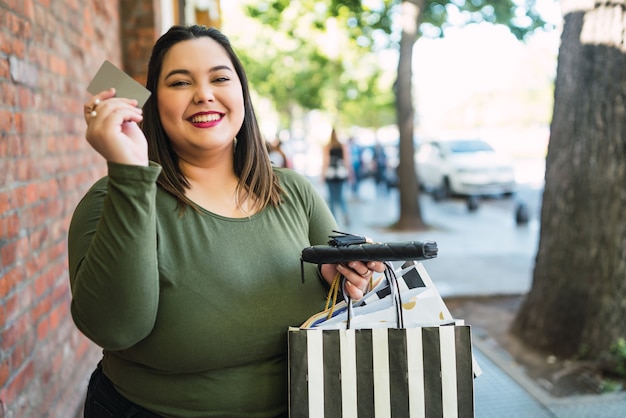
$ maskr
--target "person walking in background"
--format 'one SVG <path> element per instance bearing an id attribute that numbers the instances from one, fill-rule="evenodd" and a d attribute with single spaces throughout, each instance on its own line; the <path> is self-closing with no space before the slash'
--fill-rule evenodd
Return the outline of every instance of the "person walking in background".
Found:
<path id="1" fill-rule="evenodd" d="M 377 141 L 374 147 L 374 154 L 373 158 L 374 160 L 375 180 L 377 193 L 382 194 L 386 194 L 389 190 L 387 179 L 387 172 L 388 164 L 387 157 L 385 149 L 381 143 Z"/>
<path id="2" fill-rule="evenodd" d="M 339 141 L 337 131 L 333 127 L 329 140 L 323 150 L 323 166 L 322 168 L 323 178 L 327 186 L 328 194 L 328 205 L 336 220 L 340 213 L 343 217 L 343 222 L 347 227 L 350 223 L 350 219 L 345 194 L 345 186 L 349 179 L 354 178 L 354 176 L 350 169 L 351 165 L 349 151 L 345 145 Z"/>
<path id="3" fill-rule="evenodd" d="M 270 159 L 273 165 L 277 167 L 286 168 L 291 168 L 290 160 L 284 151 L 282 147 L 282 142 L 277 136 L 272 142 L 268 142 L 268 148 Z"/>
<path id="4" fill-rule="evenodd" d="M 351 136 L 348 140 L 348 149 L 351 163 L 352 167 L 352 175 L 350 179 L 350 183 L 352 195 L 353 198 L 358 198 L 360 182 L 362 178 L 361 165 L 362 167 L 362 150 L 355 137 Z"/>

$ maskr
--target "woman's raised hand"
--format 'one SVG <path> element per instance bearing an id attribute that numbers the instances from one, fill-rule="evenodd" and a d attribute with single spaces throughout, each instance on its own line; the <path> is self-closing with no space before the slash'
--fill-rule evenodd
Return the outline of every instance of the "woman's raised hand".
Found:
<path id="1" fill-rule="evenodd" d="M 148 166 L 148 155 L 147 142 L 144 134 L 137 124 L 143 120 L 142 109 L 137 107 L 137 100 L 115 97 L 115 89 L 109 89 L 96 94 L 84 107 L 87 126 L 86 138 L 89 144 L 108 161 L 123 164 Z"/>

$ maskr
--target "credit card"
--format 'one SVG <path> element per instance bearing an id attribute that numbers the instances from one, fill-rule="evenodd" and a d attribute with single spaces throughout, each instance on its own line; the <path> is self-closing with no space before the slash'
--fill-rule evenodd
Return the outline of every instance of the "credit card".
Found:
<path id="1" fill-rule="evenodd" d="M 142 108 L 145 103 L 151 94 L 151 92 L 131 77 L 109 61 L 105 60 L 87 88 L 87 91 L 93 95 L 110 88 L 116 88 L 116 97 L 134 99 L 138 102 L 137 107 Z"/>

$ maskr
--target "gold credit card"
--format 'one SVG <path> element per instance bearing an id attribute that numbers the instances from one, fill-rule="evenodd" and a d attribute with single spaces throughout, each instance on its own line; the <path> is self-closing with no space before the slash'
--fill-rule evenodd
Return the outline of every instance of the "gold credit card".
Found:
<path id="1" fill-rule="evenodd" d="M 93 95 L 105 90 L 112 88 L 116 88 L 116 97 L 134 99 L 138 102 L 137 107 L 142 108 L 145 103 L 151 94 L 151 92 L 127 74 L 110 62 L 111 61 L 105 60 L 87 88 L 87 91 Z"/>

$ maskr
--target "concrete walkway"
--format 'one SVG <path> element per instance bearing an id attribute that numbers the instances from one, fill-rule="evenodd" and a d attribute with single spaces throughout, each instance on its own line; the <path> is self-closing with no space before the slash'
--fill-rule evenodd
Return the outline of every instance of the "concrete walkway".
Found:
<path id="1" fill-rule="evenodd" d="M 350 225 L 340 225 L 341 231 L 367 236 L 379 242 L 432 240 L 437 242 L 439 252 L 437 258 L 423 262 L 442 296 L 461 296 L 523 294 L 530 289 L 539 233 L 538 211 L 537 206 L 540 200 L 541 189 L 526 188 L 521 197 L 532 204 L 531 220 L 526 226 L 515 225 L 514 212 L 515 199 L 482 203 L 476 211 L 470 213 L 462 200 L 435 202 L 428 196 L 420 196 L 422 217 L 434 229 L 424 232 L 389 232 L 385 228 L 398 219 L 398 197 L 396 189 L 387 194 L 377 193 L 372 182 L 363 182 L 358 198 L 349 198 Z M 526 376 L 507 356 L 505 351 L 475 338 L 475 357 L 484 373 L 475 380 L 475 410 L 477 418 L 541 418 L 545 417 L 570 418 L 615 418 L 626 417 L 626 393 L 555 398 Z M 312 179 L 320 188 L 320 193 L 326 194 L 318 179 Z"/>

